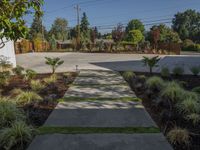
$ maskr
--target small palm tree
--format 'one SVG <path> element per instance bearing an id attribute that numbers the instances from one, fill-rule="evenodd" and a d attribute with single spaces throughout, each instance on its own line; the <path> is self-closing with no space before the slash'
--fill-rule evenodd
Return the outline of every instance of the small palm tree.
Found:
<path id="1" fill-rule="evenodd" d="M 61 59 L 57 57 L 58 58 L 53 58 L 45 57 L 46 61 L 45 63 L 48 65 L 50 65 L 52 69 L 52 74 L 54 74 L 56 69 L 65 62 L 63 60 L 59 60 Z"/>
<path id="2" fill-rule="evenodd" d="M 143 56 L 143 60 L 142 60 L 145 65 L 149 67 L 150 73 L 152 74 L 153 67 L 156 67 L 159 60 L 160 60 L 159 56 L 156 56 L 151 58 Z"/>

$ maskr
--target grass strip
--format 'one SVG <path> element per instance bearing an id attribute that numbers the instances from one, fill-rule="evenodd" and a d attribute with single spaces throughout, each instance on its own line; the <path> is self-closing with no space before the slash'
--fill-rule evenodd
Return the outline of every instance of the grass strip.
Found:
<path id="1" fill-rule="evenodd" d="M 135 97 L 128 97 L 114 98 L 95 98 L 97 97 L 91 98 L 77 97 L 65 97 L 61 99 L 60 98 L 59 102 L 74 101 L 122 101 L 126 102 L 127 101 L 139 102 L 143 101 L 139 98 Z"/>
<path id="2" fill-rule="evenodd" d="M 119 127 L 55 127 L 43 126 L 38 129 L 40 135 L 49 134 L 83 134 L 89 134 L 106 133 L 122 133 L 126 134 L 143 133 L 160 133 L 160 129 L 155 127 L 123 127 L 117 128 Z"/>

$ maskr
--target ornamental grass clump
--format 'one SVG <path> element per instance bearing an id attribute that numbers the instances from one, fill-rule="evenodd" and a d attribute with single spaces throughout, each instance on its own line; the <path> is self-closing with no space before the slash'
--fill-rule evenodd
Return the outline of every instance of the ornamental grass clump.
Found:
<path id="1" fill-rule="evenodd" d="M 170 71 L 167 67 L 163 67 L 161 70 L 161 76 L 164 77 L 170 77 Z"/>
<path id="2" fill-rule="evenodd" d="M 54 74 L 49 77 L 44 79 L 44 82 L 49 85 L 50 84 L 52 84 L 56 82 L 58 78 L 56 74 Z"/>
<path id="3" fill-rule="evenodd" d="M 175 103 L 183 99 L 183 97 L 185 93 L 185 91 L 177 82 L 173 81 L 168 83 L 167 83 L 165 87 L 161 92 L 161 97 L 166 98 L 172 102 Z"/>
<path id="4" fill-rule="evenodd" d="M 15 74 L 13 75 L 22 76 L 25 69 L 22 67 L 18 65 L 16 67 L 12 69 L 12 72 Z"/>
<path id="5" fill-rule="evenodd" d="M 180 76 L 184 74 L 184 68 L 180 67 L 176 66 L 178 67 L 174 67 L 172 71 L 175 76 Z"/>
<path id="6" fill-rule="evenodd" d="M 200 67 L 199 66 L 197 67 L 198 66 L 194 66 L 190 68 L 191 73 L 195 76 L 199 75 L 200 71 Z"/>
<path id="7" fill-rule="evenodd" d="M 0 101 L 0 128 L 11 126 L 11 124 L 15 122 L 15 121 L 24 120 L 25 118 L 24 113 L 17 108 L 16 104 L 11 101 L 11 100 L 7 98 L 2 98 L 1 96 Z"/>
<path id="8" fill-rule="evenodd" d="M 155 76 L 153 77 L 151 77 L 147 79 L 146 83 L 149 89 L 150 88 L 152 90 L 160 90 L 164 88 L 165 84 L 164 80 L 162 78 Z"/>
<path id="9" fill-rule="evenodd" d="M 37 74 L 37 72 L 31 69 L 27 69 L 25 72 L 27 73 L 25 74 L 24 79 L 27 81 L 33 79 Z"/>
<path id="10" fill-rule="evenodd" d="M 31 89 L 36 92 L 40 92 L 41 90 L 45 88 L 45 84 L 44 86 L 40 80 L 31 80 L 30 85 Z"/>
<path id="11" fill-rule="evenodd" d="M 35 132 L 35 131 L 30 125 L 29 127 L 26 123 L 19 121 L 21 122 L 17 122 L 13 123 L 11 127 L 5 128 L 1 130 L 0 131 L 0 149 L 10 150 L 13 149 L 25 149 L 26 144 L 31 141 Z"/>
<path id="12" fill-rule="evenodd" d="M 17 96 L 16 97 L 16 101 L 17 105 L 22 105 L 20 106 L 28 105 L 28 104 L 40 102 L 42 99 L 43 98 L 36 93 L 32 91 L 24 91 Z"/>
<path id="13" fill-rule="evenodd" d="M 194 92 L 200 95 L 200 86 L 198 87 L 196 87 L 192 89 L 192 92 Z"/>
<path id="14" fill-rule="evenodd" d="M 199 113 L 200 111 L 200 103 L 191 97 L 186 97 L 183 101 L 177 104 L 177 108 L 180 113 L 186 114 Z"/>
<path id="15" fill-rule="evenodd" d="M 185 129 L 180 128 L 176 127 L 175 128 L 168 132 L 167 137 L 170 143 L 172 143 L 174 145 L 189 145 L 190 141 L 190 137 L 189 132 Z"/>
<path id="16" fill-rule="evenodd" d="M 191 113 L 193 114 L 186 115 L 185 118 L 186 120 L 192 122 L 193 125 L 195 126 L 199 124 L 200 122 L 200 115 L 196 113 Z"/>
<path id="17" fill-rule="evenodd" d="M 122 74 L 122 75 L 126 81 L 128 81 L 135 77 L 136 76 L 134 72 L 130 71 L 127 71 Z"/>

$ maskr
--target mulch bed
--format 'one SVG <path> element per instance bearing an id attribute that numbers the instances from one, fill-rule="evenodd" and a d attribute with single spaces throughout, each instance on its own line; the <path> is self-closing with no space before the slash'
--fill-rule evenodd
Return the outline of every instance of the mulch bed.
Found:
<path id="1" fill-rule="evenodd" d="M 70 84 L 73 82 L 77 75 L 77 73 L 69 73 L 68 77 L 67 75 L 66 77 L 65 73 L 58 73 L 57 75 L 58 77 L 58 81 L 57 79 L 56 83 L 52 84 L 44 89 L 39 94 L 43 99 L 43 101 L 36 104 L 31 104 L 22 108 L 24 110 L 28 117 L 28 120 L 27 120 L 32 126 L 37 127 L 42 126 L 57 104 L 58 103 L 57 100 L 63 97 L 65 93 L 68 89 Z M 25 91 L 30 90 L 31 90 L 29 82 L 26 81 L 21 77 L 16 76 L 12 76 L 9 82 L 9 85 L 3 87 L 2 96 L 9 96 L 12 90 L 18 88 L 16 89 L 21 89 Z M 37 74 L 37 76 L 33 79 L 36 80 L 43 80 L 43 79 L 51 76 L 51 74 Z M 53 101 L 48 101 L 48 96 L 52 96 L 53 97 Z"/>

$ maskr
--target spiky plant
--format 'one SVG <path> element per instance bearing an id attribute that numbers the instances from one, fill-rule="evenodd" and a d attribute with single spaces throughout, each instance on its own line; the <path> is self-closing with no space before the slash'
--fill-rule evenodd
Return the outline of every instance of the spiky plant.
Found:
<path id="1" fill-rule="evenodd" d="M 198 66 L 194 66 L 190 68 L 191 73 L 195 76 L 197 76 L 200 72 L 200 67 L 199 66 L 197 67 Z"/>
<path id="2" fill-rule="evenodd" d="M 157 62 L 158 63 L 160 59 L 159 56 L 156 56 L 151 58 L 143 56 L 143 60 L 142 60 L 144 64 L 145 65 L 149 67 L 149 72 L 152 73 L 153 68 L 157 66 Z"/>
<path id="3" fill-rule="evenodd" d="M 1 128 L 9 126 L 14 122 L 19 120 L 23 120 L 25 117 L 22 111 L 21 111 L 17 108 L 15 103 L 13 103 L 10 99 L 6 98 L 2 98 L 1 96 L 0 101 L 0 128 Z"/>
<path id="4" fill-rule="evenodd" d="M 12 69 L 12 71 L 15 75 L 22 76 L 23 75 L 23 71 L 26 70 L 21 66 L 17 65 L 16 67 Z"/>
<path id="5" fill-rule="evenodd" d="M 26 81 L 33 79 L 37 74 L 37 72 L 31 69 L 28 69 L 24 72 L 26 72 L 24 78 Z"/>
<path id="6" fill-rule="evenodd" d="M 194 100 L 195 101 L 199 101 L 199 95 L 196 93 L 195 92 L 185 91 L 184 98 L 190 98 Z"/>
<path id="7" fill-rule="evenodd" d="M 189 145 L 190 141 L 190 136 L 189 132 L 185 129 L 180 128 L 176 127 L 175 128 L 168 132 L 167 137 L 170 143 L 174 144 L 175 145 L 179 144 L 182 145 L 182 144 L 185 145 Z"/>
<path id="8" fill-rule="evenodd" d="M 23 149 L 25 148 L 27 143 L 31 141 L 35 132 L 35 130 L 30 126 L 26 125 L 26 123 L 22 122 L 16 122 L 9 128 L 5 128 L 1 130 L 0 134 L 0 138 L 1 148 L 4 149 L 9 150 L 14 148 L 15 149 Z"/>
<path id="9" fill-rule="evenodd" d="M 163 88 L 165 85 L 165 83 L 163 79 L 159 77 L 155 76 L 148 78 L 146 82 L 147 85 L 150 89 L 155 90 L 155 89 L 159 90 L 163 89 Z"/>
<path id="10" fill-rule="evenodd" d="M 161 70 L 161 76 L 164 77 L 169 77 L 170 76 L 170 72 L 169 68 L 165 67 L 164 66 Z"/>
<path id="11" fill-rule="evenodd" d="M 184 71 L 184 68 L 182 67 L 177 66 L 175 67 L 174 67 L 172 71 L 175 76 L 179 76 L 183 75 Z"/>
<path id="12" fill-rule="evenodd" d="M 193 114 L 186 115 L 185 119 L 188 121 L 191 121 L 194 126 L 200 123 L 200 115 L 196 113 L 191 113 Z"/>
<path id="13" fill-rule="evenodd" d="M 50 84 L 55 83 L 56 82 L 58 78 L 56 74 L 54 74 L 49 77 L 44 79 L 44 82 L 49 85 Z"/>
<path id="14" fill-rule="evenodd" d="M 10 74 L 10 72 L 8 71 L 3 71 L 5 72 L 0 72 L 0 86 L 5 86 L 9 84 Z"/>
<path id="15" fill-rule="evenodd" d="M 17 88 L 13 89 L 10 93 L 10 96 L 13 97 L 15 97 L 23 92 L 21 89 Z"/>
<path id="16" fill-rule="evenodd" d="M 167 98 L 168 99 L 174 103 L 175 103 L 183 99 L 185 92 L 185 90 L 177 83 L 173 81 L 168 83 L 167 83 L 165 87 L 161 92 L 161 97 Z"/>
<path id="17" fill-rule="evenodd" d="M 136 76 L 134 72 L 130 71 L 127 71 L 125 72 L 121 75 L 125 78 L 124 79 L 128 81 Z"/>
<path id="18" fill-rule="evenodd" d="M 200 95 L 200 86 L 198 87 L 196 87 L 192 89 L 192 92 L 194 92 Z"/>
<path id="19" fill-rule="evenodd" d="M 23 105 L 21 106 L 33 103 L 36 103 L 42 100 L 42 97 L 40 96 L 36 93 L 32 91 L 23 91 L 23 92 L 19 94 L 16 98 L 16 103 L 19 105 Z"/>
<path id="20" fill-rule="evenodd" d="M 54 74 L 57 68 L 65 62 L 59 58 L 58 57 L 54 58 L 45 57 L 46 61 L 45 63 L 50 66 L 52 70 L 52 74 Z"/>
<path id="21" fill-rule="evenodd" d="M 31 89 L 36 92 L 40 92 L 41 90 L 45 88 L 45 85 L 42 84 L 40 80 L 31 80 L 30 85 Z"/>
<path id="22" fill-rule="evenodd" d="M 200 111 L 200 103 L 194 99 L 190 97 L 186 97 L 183 101 L 177 104 L 177 106 L 176 106 L 179 112 L 184 114 L 199 113 Z"/>

